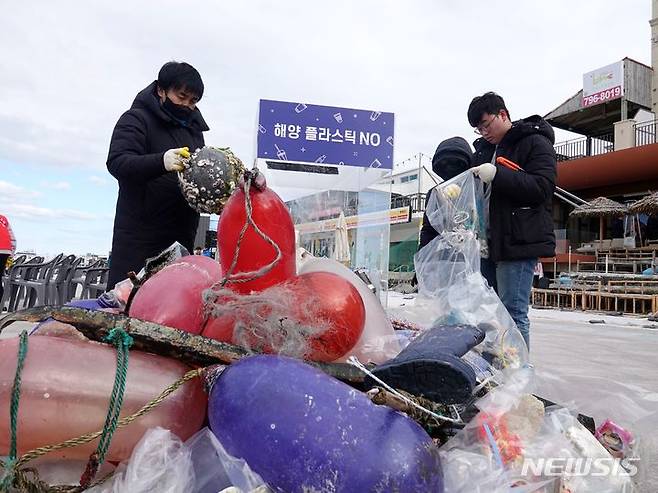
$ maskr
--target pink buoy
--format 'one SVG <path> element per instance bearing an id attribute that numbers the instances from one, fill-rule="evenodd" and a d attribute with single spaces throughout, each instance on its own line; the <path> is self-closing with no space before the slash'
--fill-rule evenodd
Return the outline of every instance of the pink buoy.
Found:
<path id="1" fill-rule="evenodd" d="M 96 342 L 74 340 L 45 336 L 30 336 L 22 377 L 17 434 L 19 456 L 34 448 L 55 444 L 103 429 L 114 381 L 117 362 L 116 351 L 112 346 Z M 200 379 L 193 379 L 174 392 L 153 410 L 125 427 L 116 430 L 106 457 L 109 461 L 121 461 L 129 458 L 134 447 L 148 429 L 159 426 L 169 430 L 183 440 L 189 438 L 203 426 L 207 404 L 207 398 Z M 175 360 L 131 349 L 121 417 L 133 414 L 190 370 L 187 366 Z M 8 456 L 10 438 L 9 421 L 10 401 L 16 368 L 19 338 L 0 340 L 0 424 L 0 456 Z M 51 453 L 47 458 L 87 459 L 98 445 L 96 441 Z"/>
<path id="2" fill-rule="evenodd" d="M 221 280 L 221 268 L 218 262 L 205 256 L 191 255 L 180 258 L 164 268 L 144 283 L 135 296 L 129 311 L 130 316 L 186 331 L 195 334 L 200 334 L 204 322 L 204 308 L 202 296 L 202 292 Z"/>

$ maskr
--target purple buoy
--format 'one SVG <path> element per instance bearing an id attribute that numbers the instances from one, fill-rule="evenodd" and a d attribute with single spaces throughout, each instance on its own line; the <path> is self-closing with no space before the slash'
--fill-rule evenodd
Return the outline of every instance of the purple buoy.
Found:
<path id="1" fill-rule="evenodd" d="M 244 359 L 227 367 L 214 384 L 209 399 L 209 418 L 212 431 L 231 455 L 242 458 L 276 491 L 291 493 L 312 491 L 325 492 L 368 492 L 372 491 L 419 492 L 443 492 L 443 477 L 438 450 L 424 430 L 412 420 L 388 407 L 375 405 L 362 393 L 307 364 L 291 358 L 269 355 L 259 355 Z"/>

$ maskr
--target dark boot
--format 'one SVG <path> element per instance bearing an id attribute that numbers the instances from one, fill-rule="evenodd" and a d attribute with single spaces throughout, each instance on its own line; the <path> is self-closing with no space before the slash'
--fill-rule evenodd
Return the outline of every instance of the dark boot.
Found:
<path id="1" fill-rule="evenodd" d="M 469 350 L 484 340 L 485 331 L 480 328 L 469 325 L 441 325 L 428 330 L 417 337 L 393 359 L 375 368 L 373 374 L 392 387 L 404 390 L 418 396 L 422 396 L 437 402 L 448 404 L 464 403 L 470 397 L 476 382 L 476 373 L 470 365 L 461 359 Z M 365 383 L 370 388 L 379 384 L 367 375 Z"/>

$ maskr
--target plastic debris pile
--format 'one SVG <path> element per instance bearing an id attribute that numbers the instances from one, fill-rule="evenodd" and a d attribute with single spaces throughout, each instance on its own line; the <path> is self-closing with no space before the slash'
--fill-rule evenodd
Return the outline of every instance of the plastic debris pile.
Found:
<path id="1" fill-rule="evenodd" d="M 221 190 L 223 211 L 218 226 L 219 261 L 192 255 L 177 244 L 146 264 L 144 271 L 94 301 L 75 302 L 91 309 L 127 313 L 136 324 L 140 319 L 175 329 L 186 353 L 194 352 L 200 341 L 219 340 L 227 364 L 192 368 L 158 347 L 134 347 L 129 325 L 106 328 L 103 341 L 90 341 L 73 327 L 56 321 L 43 322 L 30 337 L 0 340 L 0 421 L 11 425 L 0 429 L 0 490 L 49 491 L 49 484 L 64 485 L 55 491 L 130 492 L 340 492 L 344 491 L 447 492 L 633 492 L 631 473 L 637 465 L 638 443 L 633 434 L 610 420 L 594 430 L 590 421 L 534 396 L 534 377 L 524 342 L 501 302 L 479 273 L 480 256 L 486 256 L 487 195 L 469 172 L 435 188 L 427 213 L 439 235 L 414 257 L 420 290 L 414 306 L 395 311 L 396 331 L 378 300 L 361 278 L 338 262 L 323 258 L 297 258 L 293 223 L 284 204 L 255 170 L 243 172 L 233 160 L 196 150 L 197 167 L 185 177 L 188 188 L 209 179 L 200 169 L 222 170 L 226 187 Z M 322 369 L 345 375 L 350 368 L 360 379 L 341 381 Z M 238 187 L 223 201 L 230 186 Z M 206 158 L 214 165 L 199 165 Z M 607 474 L 596 474 L 607 465 Z"/>

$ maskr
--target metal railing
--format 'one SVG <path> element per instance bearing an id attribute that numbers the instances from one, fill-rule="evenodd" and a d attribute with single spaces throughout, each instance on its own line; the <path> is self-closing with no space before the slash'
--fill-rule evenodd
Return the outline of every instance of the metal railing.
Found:
<path id="1" fill-rule="evenodd" d="M 653 144 L 657 142 L 656 136 L 657 128 L 657 123 L 655 119 L 647 122 L 638 123 L 634 125 L 635 129 L 635 145 L 638 146 Z"/>
<path id="2" fill-rule="evenodd" d="M 554 146 L 558 161 L 564 161 L 603 154 L 614 151 L 614 134 L 610 133 L 594 137 L 584 137 L 561 142 Z"/>
<path id="3" fill-rule="evenodd" d="M 424 212 L 425 208 L 425 194 L 414 193 L 416 194 L 406 195 L 408 196 L 398 197 L 392 198 L 391 203 L 391 209 L 408 206 L 411 206 L 412 213 L 417 212 Z"/>

